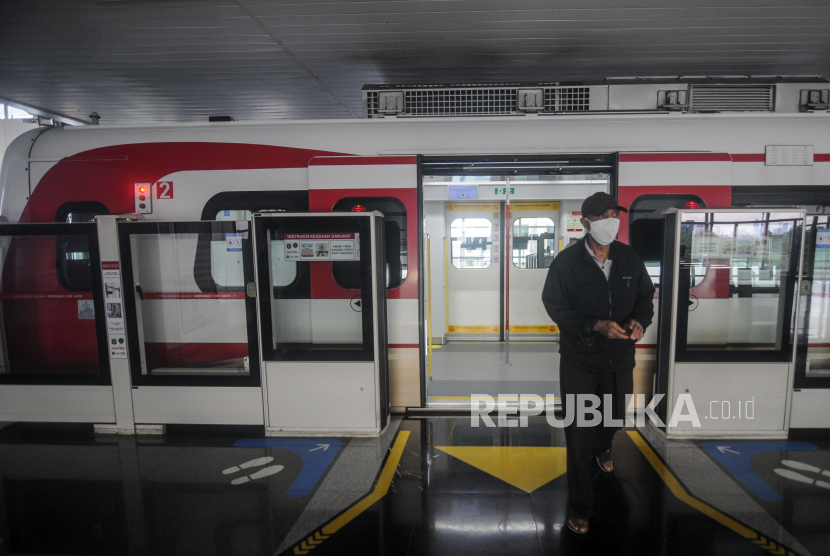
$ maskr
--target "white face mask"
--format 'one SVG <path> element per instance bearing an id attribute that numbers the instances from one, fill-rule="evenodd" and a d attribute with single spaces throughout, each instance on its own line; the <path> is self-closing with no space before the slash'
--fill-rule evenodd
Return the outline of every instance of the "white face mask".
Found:
<path id="1" fill-rule="evenodd" d="M 590 226 L 589 233 L 594 239 L 598 243 L 602 245 L 608 245 L 613 242 L 617 235 L 620 224 L 620 220 L 614 217 L 590 222 Z"/>

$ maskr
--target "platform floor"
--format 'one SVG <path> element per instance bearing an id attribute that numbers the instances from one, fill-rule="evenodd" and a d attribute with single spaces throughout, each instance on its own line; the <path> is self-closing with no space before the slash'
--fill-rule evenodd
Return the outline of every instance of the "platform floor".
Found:
<path id="1" fill-rule="evenodd" d="M 509 347 L 503 342 L 452 341 L 442 346 L 436 346 L 432 351 L 432 377 L 427 382 L 427 405 L 432 406 L 469 405 L 470 395 L 484 394 L 494 397 L 499 395 L 536 394 L 542 397 L 549 395 L 559 397 L 559 367 L 558 344 L 553 342 L 511 342 Z"/>
<path id="2" fill-rule="evenodd" d="M 10 425 L 0 430 L 0 554 L 261 555 L 289 554 L 338 555 L 518 555 L 565 554 L 706 555 L 830 554 L 830 434 L 797 441 L 667 441 L 651 428 L 622 430 L 615 439 L 616 470 L 612 476 L 596 473 L 596 505 L 599 513 L 585 538 L 578 537 L 565 528 L 567 499 L 564 438 L 561 431 L 537 416 L 524 428 L 471 427 L 469 418 L 395 419 L 382 436 L 375 439 L 317 438 L 265 438 L 258 427 L 169 427 L 166 436 L 95 436 L 90 425 Z"/>

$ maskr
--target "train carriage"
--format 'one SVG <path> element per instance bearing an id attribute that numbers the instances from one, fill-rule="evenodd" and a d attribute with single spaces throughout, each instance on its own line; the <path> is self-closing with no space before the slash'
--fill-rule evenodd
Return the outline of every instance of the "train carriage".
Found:
<path id="1" fill-rule="evenodd" d="M 619 239 L 638 249 L 656 283 L 660 276 L 661 215 L 666 208 L 802 206 L 807 212 L 808 311 L 798 317 L 809 344 L 788 379 L 794 391 L 788 426 L 829 426 L 830 371 L 828 286 L 830 227 L 823 209 L 830 201 L 830 138 L 827 113 L 685 112 L 657 111 L 637 113 L 607 110 L 494 118 L 375 118 L 358 121 L 231 122 L 169 126 L 104 126 L 40 128 L 18 137 L 7 150 L 0 179 L 0 215 L 3 225 L 1 420 L 61 420 L 108 423 L 114 410 L 103 397 L 84 407 L 62 398 L 56 410 L 15 401 L 21 388 L 49 389 L 54 403 L 57 389 L 110 386 L 110 321 L 123 322 L 127 343 L 138 350 L 132 388 L 163 384 L 173 388 L 236 388 L 253 393 L 226 402 L 247 406 L 230 417 L 209 417 L 205 422 L 264 423 L 255 343 L 259 328 L 244 293 L 252 272 L 240 253 L 251 214 L 379 211 L 383 214 L 388 316 L 389 405 L 392 410 L 469 407 L 471 395 L 557 394 L 556 326 L 545 314 L 539 297 L 547 268 L 559 252 L 584 233 L 579 222 L 581 201 L 595 191 L 609 191 L 630 213 L 622 215 Z M 311 263 L 288 260 L 283 242 L 257 265 L 269 265 L 274 303 L 269 325 L 275 344 L 347 346 L 360 342 L 359 281 L 350 262 Z M 785 260 L 768 250 L 766 258 L 727 257 L 729 264 L 697 267 L 691 284 L 690 343 L 725 350 L 756 350 L 775 342 L 775 326 L 759 324 L 764 314 L 776 311 Z M 121 241 L 120 258 L 130 260 L 132 283 L 107 282 L 94 231 L 84 225 L 99 215 L 119 215 L 159 224 L 157 233 Z M 651 395 L 655 385 L 657 326 L 652 326 L 638 346 L 635 391 Z M 303 402 L 323 408 L 337 395 L 322 386 Z M 22 225 L 77 223 L 77 233 Z M 178 413 L 177 422 L 203 422 L 200 411 Z M 131 299 L 113 316 L 115 294 Z"/>

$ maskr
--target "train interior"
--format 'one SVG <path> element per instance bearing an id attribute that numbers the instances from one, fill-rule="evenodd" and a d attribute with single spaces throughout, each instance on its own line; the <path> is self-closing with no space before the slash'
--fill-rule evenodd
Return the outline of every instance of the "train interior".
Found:
<path id="1" fill-rule="evenodd" d="M 427 159 L 423 166 L 425 252 L 427 323 L 426 400 L 429 408 L 468 406 L 472 395 L 481 394 L 495 397 L 522 392 L 556 399 L 559 394 L 558 381 L 557 330 L 541 303 L 541 294 L 548 268 L 558 252 L 583 235 L 579 212 L 584 198 L 597 191 L 610 192 L 614 167 L 611 157 L 563 156 L 524 158 L 495 157 L 483 160 Z"/>

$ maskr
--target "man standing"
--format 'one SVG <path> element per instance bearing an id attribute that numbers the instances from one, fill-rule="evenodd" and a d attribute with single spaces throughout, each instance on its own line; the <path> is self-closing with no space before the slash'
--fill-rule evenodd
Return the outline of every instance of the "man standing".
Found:
<path id="1" fill-rule="evenodd" d="M 582 224 L 588 233 L 583 239 L 564 250 L 555 258 L 549 269 L 541 298 L 548 314 L 560 329 L 560 385 L 563 410 L 567 394 L 593 394 L 602 399 L 605 393 L 613 395 L 612 414 L 615 419 L 625 418 L 625 395 L 632 393 L 635 345 L 652 321 L 654 287 L 642 261 L 631 247 L 615 240 L 619 227 L 619 211 L 625 209 L 617 204 L 610 195 L 600 192 L 590 196 L 582 204 Z M 603 472 L 613 472 L 612 438 L 618 427 L 578 427 L 575 420 L 565 428 L 569 498 L 568 527 L 577 534 L 585 534 L 588 530 L 588 519 L 595 514 L 591 478 L 591 465 L 594 457 Z"/>

